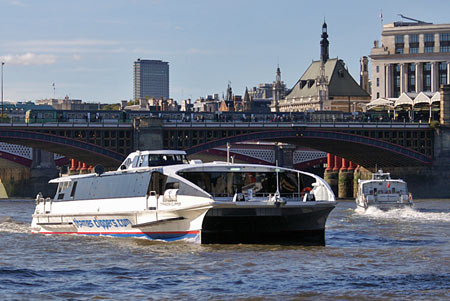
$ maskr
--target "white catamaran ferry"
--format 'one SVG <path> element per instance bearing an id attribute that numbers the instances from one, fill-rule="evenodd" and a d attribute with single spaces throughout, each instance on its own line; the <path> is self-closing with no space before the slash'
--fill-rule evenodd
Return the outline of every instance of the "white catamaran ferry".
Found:
<path id="1" fill-rule="evenodd" d="M 101 168 L 96 168 L 96 173 L 61 177 L 50 181 L 59 185 L 53 200 L 38 195 L 32 221 L 32 232 L 46 234 L 71 234 L 139 237 L 169 241 L 183 239 L 191 239 L 203 243 L 265 243 L 288 244 L 325 244 L 324 233 L 327 216 L 335 206 L 335 196 L 327 183 L 321 178 L 313 174 L 279 167 L 221 162 L 203 163 L 198 160 L 187 161 L 185 151 L 139 151 L 131 153 L 116 171 L 103 173 Z"/>
<path id="2" fill-rule="evenodd" d="M 387 210 L 408 207 L 412 207 L 413 203 L 411 194 L 408 192 L 407 183 L 400 179 L 391 179 L 390 174 L 380 170 L 377 172 L 372 174 L 372 179 L 368 180 L 358 180 L 358 191 L 356 200 L 357 208 L 365 210 L 372 206 L 382 210 Z"/>

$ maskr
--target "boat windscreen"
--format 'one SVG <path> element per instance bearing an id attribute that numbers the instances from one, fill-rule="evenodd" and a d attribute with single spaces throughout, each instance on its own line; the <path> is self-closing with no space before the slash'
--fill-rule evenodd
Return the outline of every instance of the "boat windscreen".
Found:
<path id="1" fill-rule="evenodd" d="M 132 164 L 132 168 L 139 167 L 160 166 L 164 166 L 178 164 L 183 164 L 188 163 L 185 155 L 177 154 L 149 154 L 145 155 L 136 156 Z"/>
<path id="2" fill-rule="evenodd" d="M 277 172 L 192 172 L 186 171 L 178 174 L 198 186 L 207 192 L 217 197 L 233 197 L 235 193 L 251 194 L 256 197 L 277 193 Z M 278 172 L 279 191 L 281 196 L 290 196 L 299 195 L 303 187 L 302 177 L 299 173 L 287 171 Z"/>

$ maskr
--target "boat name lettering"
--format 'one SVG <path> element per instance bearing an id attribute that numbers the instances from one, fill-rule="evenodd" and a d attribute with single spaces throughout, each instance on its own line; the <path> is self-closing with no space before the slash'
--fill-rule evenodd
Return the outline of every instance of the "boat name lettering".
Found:
<path id="1" fill-rule="evenodd" d="M 165 200 L 161 202 L 161 205 L 168 206 L 180 206 L 181 204 L 181 202 L 177 202 L 176 200 Z"/>
<path id="2" fill-rule="evenodd" d="M 90 219 L 81 220 L 73 219 L 73 222 L 77 228 L 85 227 L 94 228 L 92 227 L 107 229 L 113 228 L 127 227 L 127 226 L 132 224 L 130 220 L 128 219 L 98 219 L 96 218 L 92 220 Z"/>

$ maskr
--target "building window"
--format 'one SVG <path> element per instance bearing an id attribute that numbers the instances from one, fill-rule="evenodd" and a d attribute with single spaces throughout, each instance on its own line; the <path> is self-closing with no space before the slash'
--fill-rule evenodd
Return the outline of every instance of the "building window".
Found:
<path id="1" fill-rule="evenodd" d="M 411 34 L 413 35 L 409 35 L 409 46 L 410 50 L 409 52 L 413 54 L 414 53 L 418 53 L 419 47 L 419 38 L 418 34 Z"/>
<path id="2" fill-rule="evenodd" d="M 416 67 L 414 63 L 410 63 L 407 68 L 408 86 L 408 92 L 415 92 L 416 88 L 416 84 L 415 83 L 416 79 L 415 75 Z"/>
<path id="3" fill-rule="evenodd" d="M 376 95 L 378 100 L 379 97 L 380 99 L 380 93 L 378 91 Z"/>
<path id="4" fill-rule="evenodd" d="M 393 70 L 393 80 L 394 78 L 393 85 L 393 97 L 399 97 L 400 95 L 400 66 L 399 64 L 395 64 Z"/>
<path id="5" fill-rule="evenodd" d="M 434 34 L 428 33 L 424 35 L 424 52 L 426 53 L 430 53 L 434 52 Z"/>
<path id="6" fill-rule="evenodd" d="M 431 63 L 428 62 L 423 64 L 423 91 L 431 91 Z"/>
<path id="7" fill-rule="evenodd" d="M 398 54 L 403 54 L 404 52 L 404 36 L 402 35 L 396 35 L 395 38 L 395 53 Z"/>
<path id="8" fill-rule="evenodd" d="M 376 66 L 376 71 L 378 74 L 380 69 L 379 66 Z"/>
<path id="9" fill-rule="evenodd" d="M 424 48 L 424 52 L 426 53 L 430 53 L 434 52 L 434 45 L 432 46 L 425 46 Z"/>
<path id="10" fill-rule="evenodd" d="M 440 36 L 440 52 L 450 52 L 450 33 L 441 33 Z"/>
<path id="11" fill-rule="evenodd" d="M 402 35 L 396 35 L 395 38 L 395 42 L 396 44 L 403 43 L 404 43 L 404 36 Z"/>
<path id="12" fill-rule="evenodd" d="M 409 41 L 410 45 L 412 43 L 419 43 L 419 35 L 417 34 L 413 34 L 409 35 Z"/>
<path id="13" fill-rule="evenodd" d="M 446 85 L 447 83 L 447 63 L 445 62 L 440 62 L 439 65 L 438 75 L 439 81 L 439 87 L 442 85 Z"/>
<path id="14" fill-rule="evenodd" d="M 434 44 L 434 34 L 430 33 L 428 33 L 424 35 L 424 42 L 433 42 Z"/>
<path id="15" fill-rule="evenodd" d="M 376 78 L 376 86 L 379 87 L 380 82 L 379 78 Z"/>

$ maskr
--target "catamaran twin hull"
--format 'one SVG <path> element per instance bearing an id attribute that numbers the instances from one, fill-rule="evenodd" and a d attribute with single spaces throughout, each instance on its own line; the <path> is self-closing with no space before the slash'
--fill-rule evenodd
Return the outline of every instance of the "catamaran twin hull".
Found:
<path id="1" fill-rule="evenodd" d="M 311 204 L 285 205 L 281 208 L 273 204 L 263 206 L 242 208 L 198 208 L 194 210 L 180 212 L 178 216 L 171 215 L 155 221 L 155 213 L 147 212 L 139 212 L 123 214 L 112 214 L 104 215 L 84 214 L 75 216 L 65 215 L 35 214 L 33 218 L 35 222 L 33 226 L 33 233 L 50 234 L 72 234 L 96 236 L 126 237 L 143 238 L 168 241 L 185 240 L 200 242 L 204 244 L 221 243 L 232 244 L 236 243 L 306 245 L 325 245 L 325 225 L 327 217 L 334 207 L 327 204 L 318 203 Z"/>

